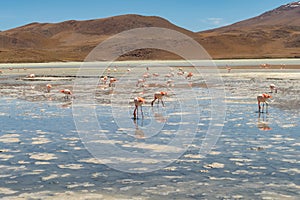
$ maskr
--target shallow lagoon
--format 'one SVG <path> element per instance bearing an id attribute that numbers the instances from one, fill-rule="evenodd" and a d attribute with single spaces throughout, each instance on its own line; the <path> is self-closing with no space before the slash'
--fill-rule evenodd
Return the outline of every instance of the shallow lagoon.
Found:
<path id="1" fill-rule="evenodd" d="M 42 81 L 32 82 L 22 80 L 23 75 L 11 75 L 7 73 L 1 76 L 0 116 L 1 120 L 0 151 L 0 196 L 10 199 L 25 198 L 66 198 L 145 199 L 275 199 L 289 198 L 294 199 L 300 195 L 299 166 L 300 159 L 299 85 L 300 79 L 298 70 L 272 70 L 266 71 L 261 69 L 244 71 L 234 68 L 230 74 L 221 69 L 221 74 L 224 81 L 226 96 L 226 116 L 223 129 L 217 142 L 208 155 L 202 156 L 199 152 L 210 122 L 209 93 L 198 76 L 193 77 L 192 88 L 197 94 L 200 116 L 198 123 L 198 129 L 192 142 L 180 157 L 170 164 L 152 172 L 143 173 L 138 169 L 137 173 L 128 173 L 113 169 L 111 164 L 112 160 L 98 160 L 86 149 L 76 128 L 73 116 L 72 103 L 85 96 L 85 92 L 74 94 L 75 99 L 66 99 L 57 91 L 62 88 L 72 88 L 73 81 L 58 81 L 51 83 L 54 87 L 50 94 L 45 93 Z M 118 127 L 114 120 L 124 117 L 126 112 L 131 113 L 133 109 L 132 103 L 125 101 L 119 104 L 111 104 L 115 89 L 105 88 L 99 85 L 96 91 L 95 105 L 92 105 L 101 123 L 102 130 L 110 140 L 104 142 L 116 145 L 130 152 L 154 152 L 159 155 L 165 152 L 177 152 L 174 148 L 166 148 L 173 137 L 182 120 L 175 114 L 183 110 L 176 110 L 183 100 L 171 93 L 187 89 L 170 85 L 167 89 L 170 90 L 170 95 L 165 99 L 166 107 L 156 106 L 152 109 L 148 102 L 144 107 L 144 119 L 140 119 L 135 122 L 129 117 L 128 127 Z M 268 113 L 257 113 L 256 94 L 267 92 L 269 83 L 275 83 L 280 89 L 271 102 Z M 135 88 L 130 95 L 144 95 L 148 100 L 157 88 Z M 154 159 L 127 161 L 144 167 L 158 160 Z M 161 133 L 151 135 L 151 125 L 163 126 Z M 193 116 L 195 108 L 188 108 L 187 116 Z M 119 111 L 112 115 L 112 107 Z M 106 144 L 99 142 L 100 146 Z"/>

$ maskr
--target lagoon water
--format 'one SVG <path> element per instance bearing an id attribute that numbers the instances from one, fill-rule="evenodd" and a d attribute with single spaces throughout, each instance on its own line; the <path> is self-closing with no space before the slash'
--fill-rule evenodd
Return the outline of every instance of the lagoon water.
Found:
<path id="1" fill-rule="evenodd" d="M 208 87 L 202 75 L 194 71 L 194 77 L 190 80 L 180 76 L 168 77 L 162 75 L 173 71 L 177 72 L 178 68 L 173 67 L 165 71 L 159 68 L 150 68 L 149 72 L 159 71 L 162 76 L 148 78 L 144 86 L 136 86 L 136 79 L 147 70 L 143 69 L 135 74 L 134 69 L 129 72 L 121 68 L 116 72 L 111 71 L 108 75 L 119 78 L 115 87 L 110 88 L 97 81 L 96 87 L 92 77 L 73 78 L 76 69 L 29 69 L 25 72 L 5 71 L 0 77 L 1 93 L 0 100 L 0 197 L 4 199 L 64 199 L 186 199 L 297 199 L 300 195 L 300 126 L 299 113 L 300 69 L 233 69 L 229 74 L 225 69 L 220 71 L 221 83 L 215 83 Z M 59 74 L 71 80 L 52 80 L 53 90 L 49 93 L 45 92 L 45 81 L 31 81 L 21 79 L 31 72 L 44 75 Z M 267 113 L 258 113 L 256 95 L 270 91 L 268 87 L 272 82 L 280 88 L 277 94 L 273 93 Z M 140 115 L 138 120 L 132 120 L 133 104 L 131 100 L 136 96 L 143 96 L 147 101 L 143 107 L 144 117 Z M 149 105 L 156 90 L 165 90 L 169 94 L 164 98 L 166 106 L 155 104 L 153 108 Z M 217 89 L 224 89 L 223 98 L 217 110 L 212 104 L 212 98 Z M 209 141 L 215 144 L 209 148 L 207 154 L 201 151 L 208 135 L 209 127 L 214 132 Z M 74 97 L 65 98 L 58 90 L 70 87 L 74 92 Z M 76 83 L 82 83 L 86 83 L 85 87 L 76 87 Z M 183 68 L 184 71 L 195 70 L 191 68 Z M 94 119 L 98 120 L 97 126 L 93 123 Z M 222 118 L 223 108 L 226 115 Z M 219 112 L 220 118 L 213 111 Z M 172 83 L 166 84 L 170 78 Z"/>

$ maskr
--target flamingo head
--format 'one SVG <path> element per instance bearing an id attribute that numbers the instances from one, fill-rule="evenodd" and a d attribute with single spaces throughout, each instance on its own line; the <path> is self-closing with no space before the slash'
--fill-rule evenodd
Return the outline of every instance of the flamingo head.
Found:
<path id="1" fill-rule="evenodd" d="M 161 91 L 161 93 L 160 91 L 161 95 L 167 95 L 167 92 Z"/>

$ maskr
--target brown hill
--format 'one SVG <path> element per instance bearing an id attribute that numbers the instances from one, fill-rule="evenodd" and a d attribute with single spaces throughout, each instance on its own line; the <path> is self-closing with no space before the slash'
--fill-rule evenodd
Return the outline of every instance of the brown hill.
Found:
<path id="1" fill-rule="evenodd" d="M 84 21 L 78 21 L 72 20 L 54 24 L 46 23 L 34 23 L 2 32 L 0 32 L 0 41 L 3 41 L 0 47 L 0 62 L 38 62 L 61 61 L 82 61 L 94 47 L 107 38 L 118 33 L 135 28 L 148 27 L 162 27 L 178 31 L 191 36 L 197 36 L 195 33 L 176 26 L 164 19 L 159 17 L 132 15 L 125 15 L 108 18 Z M 158 50 L 146 49 L 148 50 L 132 52 L 133 54 L 125 55 L 123 59 L 157 59 L 161 56 L 172 59 L 177 56 Z"/>
<path id="2" fill-rule="evenodd" d="M 225 58 L 269 58 L 288 57 L 286 58 L 300 57 L 300 1 L 285 5 L 256 17 L 224 27 L 197 33 L 192 32 L 179 27 L 160 17 L 133 15 L 125 15 L 101 19 L 82 21 L 78 21 L 72 20 L 59 23 L 34 23 L 9 30 L 0 32 L 0 62 L 39 62 L 62 61 L 82 61 L 94 47 L 107 38 L 118 33 L 135 28 L 150 27 L 163 27 L 181 32 L 197 40 L 209 53 L 214 59 Z M 178 56 L 164 51 L 153 49 L 142 49 L 124 55 L 119 59 L 178 59 Z"/>
<path id="3" fill-rule="evenodd" d="M 288 4 L 267 12 L 259 16 L 243 21 L 224 27 L 202 32 L 199 33 L 200 38 L 199 42 L 216 58 L 271 58 L 286 57 L 291 58 L 296 57 L 300 57 L 300 1 Z"/>

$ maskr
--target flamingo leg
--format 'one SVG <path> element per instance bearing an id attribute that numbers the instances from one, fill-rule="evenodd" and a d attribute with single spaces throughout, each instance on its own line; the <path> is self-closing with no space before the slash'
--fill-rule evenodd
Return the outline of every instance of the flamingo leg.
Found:
<path id="1" fill-rule="evenodd" d="M 137 106 L 136 106 L 133 113 L 134 117 L 135 120 L 137 117 Z"/>
<path id="2" fill-rule="evenodd" d="M 151 102 L 151 106 L 153 106 L 153 105 L 156 100 L 156 98 L 153 98 L 155 99 Z"/>
<path id="3" fill-rule="evenodd" d="M 141 110 L 142 118 L 144 118 L 142 107 L 143 106 L 139 106 L 141 107 Z"/>
<path id="4" fill-rule="evenodd" d="M 163 100 L 161 98 L 161 101 L 164 108 L 165 106 Z"/>

